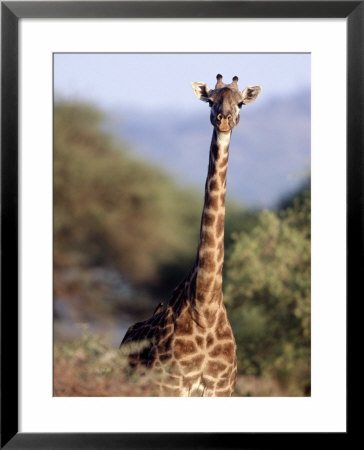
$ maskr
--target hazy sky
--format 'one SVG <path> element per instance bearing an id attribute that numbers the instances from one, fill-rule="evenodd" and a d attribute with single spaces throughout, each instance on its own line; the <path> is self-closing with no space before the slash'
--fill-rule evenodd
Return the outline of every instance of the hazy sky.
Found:
<path id="1" fill-rule="evenodd" d="M 139 108 L 142 104 L 147 109 L 165 107 L 176 107 L 189 110 L 199 107 L 195 102 L 191 102 L 191 81 L 206 82 L 210 88 L 214 87 L 217 73 L 222 73 L 225 83 L 230 83 L 234 75 L 239 76 L 239 86 L 242 91 L 246 85 L 262 85 L 264 94 L 259 102 L 266 102 L 277 96 L 285 96 L 310 86 L 310 54 L 227 54 L 56 54 L 54 58 L 54 86 L 56 95 L 64 98 L 90 101 L 106 109 L 117 107 L 134 105 Z"/>

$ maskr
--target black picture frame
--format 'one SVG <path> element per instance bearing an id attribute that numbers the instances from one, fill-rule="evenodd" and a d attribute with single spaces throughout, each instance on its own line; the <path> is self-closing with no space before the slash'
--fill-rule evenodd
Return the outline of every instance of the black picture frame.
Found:
<path id="1" fill-rule="evenodd" d="M 361 278 L 364 269 L 363 258 L 363 218 L 364 188 L 363 184 L 364 112 L 364 1 L 358 1 L 140 1 L 71 1 L 37 1 L 1 1 L 1 63 L 2 67 L 1 86 L 1 189 L 2 211 L 1 248 L 1 448 L 18 449 L 127 449 L 202 448 L 217 449 L 270 447 L 274 443 L 284 446 L 306 445 L 313 436 L 317 445 L 331 437 L 340 445 L 346 445 L 352 434 L 349 407 L 347 418 L 347 432 L 330 434 L 322 433 L 283 434 L 277 433 L 167 433 L 106 433 L 18 433 L 18 282 L 19 247 L 18 242 L 18 134 L 18 21 L 23 18 L 241 18 L 346 18 L 347 22 L 347 229 L 347 313 L 350 299 L 363 297 Z"/>

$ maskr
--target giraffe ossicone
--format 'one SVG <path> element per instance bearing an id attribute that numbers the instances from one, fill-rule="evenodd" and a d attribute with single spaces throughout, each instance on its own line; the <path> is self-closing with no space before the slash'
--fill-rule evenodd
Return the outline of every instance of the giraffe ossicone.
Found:
<path id="1" fill-rule="evenodd" d="M 187 275 L 173 291 L 169 299 L 158 306 L 151 318 L 135 324 L 129 328 L 120 346 L 128 356 L 131 366 L 154 375 L 153 380 L 159 395 L 170 396 L 231 396 L 235 386 L 237 369 L 235 341 L 223 301 L 222 282 L 222 273 L 224 257 L 224 234 L 226 179 L 231 133 L 233 128 L 239 123 L 241 106 L 255 102 L 261 91 L 261 86 L 249 86 L 241 92 L 238 87 L 238 77 L 234 76 L 230 84 L 224 84 L 222 75 L 218 74 L 215 87 L 212 91 L 205 83 L 193 82 L 192 87 L 197 97 L 210 105 L 210 120 L 213 126 L 213 132 L 211 142 L 199 241 L 196 257 L 191 269 Z"/>

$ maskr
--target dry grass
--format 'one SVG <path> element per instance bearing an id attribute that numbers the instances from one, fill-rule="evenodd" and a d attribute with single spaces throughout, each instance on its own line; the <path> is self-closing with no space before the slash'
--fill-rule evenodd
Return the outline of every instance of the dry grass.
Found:
<path id="1" fill-rule="evenodd" d="M 281 386 L 275 379 L 268 377 L 247 376 L 239 375 L 237 381 L 234 396 L 253 397 L 283 397 L 290 396 L 286 388 Z"/>
<path id="2" fill-rule="evenodd" d="M 108 340 L 99 336 L 85 331 L 80 339 L 64 342 L 56 341 L 54 347 L 54 395 L 62 397 L 77 397 L 150 396 L 157 396 L 152 386 L 152 379 L 147 376 L 140 376 L 130 369 L 126 358 L 121 351 L 112 348 Z M 271 378 L 239 375 L 234 396 L 270 397 L 277 396 L 287 396 L 291 394 L 275 380 Z"/>
<path id="3" fill-rule="evenodd" d="M 141 377 L 129 368 L 127 359 L 118 349 L 112 349 L 110 344 L 99 336 L 85 332 L 81 339 L 65 342 L 55 342 L 54 349 L 54 395 L 67 397 L 90 396 L 94 397 L 105 396 L 154 396 L 151 380 L 148 376 Z"/>

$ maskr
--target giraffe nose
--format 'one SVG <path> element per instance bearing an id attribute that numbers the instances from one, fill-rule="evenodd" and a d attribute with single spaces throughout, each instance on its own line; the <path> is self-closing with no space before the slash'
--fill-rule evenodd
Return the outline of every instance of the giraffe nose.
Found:
<path id="1" fill-rule="evenodd" d="M 232 115 L 230 113 L 225 119 L 221 113 L 217 115 L 217 118 L 219 122 L 219 124 L 217 124 L 219 130 L 224 132 L 229 131 L 232 127 L 230 124 L 230 120 L 232 117 Z"/>
<path id="2" fill-rule="evenodd" d="M 217 119 L 221 121 L 224 117 L 223 116 L 220 112 L 217 116 Z M 232 117 L 231 113 L 230 115 L 229 113 L 225 119 L 226 120 L 228 120 L 229 121 Z"/>

